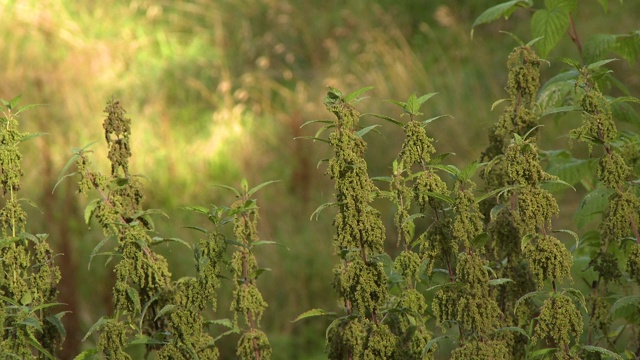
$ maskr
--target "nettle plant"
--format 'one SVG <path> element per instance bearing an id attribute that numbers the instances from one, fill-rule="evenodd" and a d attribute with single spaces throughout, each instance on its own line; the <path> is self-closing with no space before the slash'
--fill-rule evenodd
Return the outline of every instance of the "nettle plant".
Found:
<path id="1" fill-rule="evenodd" d="M 65 335 L 61 319 L 65 311 L 55 313 L 54 309 L 62 305 L 55 301 L 58 294 L 57 285 L 60 279 L 60 271 L 54 263 L 55 256 L 47 240 L 48 234 L 32 234 L 27 232 L 27 214 L 21 205 L 26 204 L 36 207 L 34 203 L 27 199 L 18 197 L 21 186 L 20 180 L 23 175 L 22 160 L 19 145 L 23 142 L 44 134 L 38 133 L 23 133 L 18 130 L 18 119 L 20 114 L 36 105 L 18 106 L 21 97 L 19 96 L 9 101 L 2 100 L 3 109 L 0 118 L 0 187 L 2 192 L 3 202 L 0 212 L 0 225 L 2 229 L 2 236 L 0 240 L 0 305 L 0 356 L 4 359 L 55 359 Z"/>
<path id="2" fill-rule="evenodd" d="M 91 257 L 104 256 L 117 261 L 114 267 L 115 281 L 113 288 L 113 314 L 99 319 L 86 334 L 85 339 L 97 331 L 98 336 L 96 347 L 82 352 L 76 359 L 86 359 L 96 356 L 109 359 L 131 359 L 132 346 L 145 346 L 144 357 L 158 359 L 217 359 L 220 355 L 214 341 L 232 333 L 241 334 L 237 349 L 239 359 L 270 359 L 271 349 L 267 337 L 259 328 L 259 320 L 267 305 L 255 285 L 255 280 L 265 269 L 259 269 L 252 248 L 273 242 L 258 240 L 256 228 L 258 206 L 251 196 L 268 182 L 249 189 L 245 181 L 240 191 L 226 186 L 237 194 L 238 200 L 229 207 L 217 207 L 188 206 L 185 210 L 206 215 L 211 225 L 210 229 L 194 226 L 188 226 L 202 233 L 202 237 L 193 248 L 196 276 L 187 276 L 173 281 L 166 259 L 153 249 L 158 245 L 170 242 L 192 247 L 181 239 L 156 236 L 153 215 L 165 215 L 160 209 L 142 209 L 143 189 L 140 175 L 133 175 L 129 170 L 131 123 L 119 101 L 111 99 L 104 110 L 107 115 L 103 124 L 112 172 L 108 176 L 92 170 L 88 147 L 74 150 L 74 155 L 62 171 L 63 175 L 74 163 L 78 171 L 62 176 L 58 183 L 68 176 L 79 175 L 79 193 L 96 193 L 97 197 L 89 202 L 85 210 L 85 220 L 88 225 L 94 218 L 102 229 L 105 237 L 93 250 Z M 204 317 L 217 308 L 217 291 L 228 263 L 237 287 L 232 304 L 234 320 L 224 319 L 208 320 Z M 223 226 L 233 222 L 236 239 L 227 239 L 222 230 Z M 237 247 L 230 262 L 225 259 L 228 244 Z M 214 338 L 211 329 L 215 324 L 228 329 Z M 239 316 L 245 317 L 248 329 L 242 330 L 238 323 Z M 102 250 L 109 241 L 116 241 L 114 250 Z"/>
<path id="3" fill-rule="evenodd" d="M 404 359 L 433 358 L 440 348 L 454 348 L 448 356 L 455 359 L 635 359 L 640 350 L 638 339 L 638 283 L 640 276 L 639 194 L 640 118 L 629 103 L 640 103 L 607 68 L 609 52 L 617 53 L 631 63 L 637 61 L 640 33 L 597 35 L 583 42 L 576 30 L 572 15 L 579 4 L 574 0 L 546 0 L 543 8 L 535 9 L 533 1 L 510 1 L 494 6 L 478 17 L 473 27 L 510 15 L 519 7 L 534 9 L 530 27 L 535 38 L 526 45 L 512 34 L 519 44 L 508 57 L 508 98 L 496 101 L 492 107 L 505 106 L 498 120 L 489 130 L 489 144 L 479 160 L 461 169 L 442 163 L 449 154 L 438 154 L 426 132 L 427 124 L 444 116 L 423 120 L 420 107 L 435 94 L 413 95 L 405 102 L 393 101 L 409 119 L 405 122 L 377 114 L 368 114 L 401 127 L 406 138 L 388 176 L 369 177 L 364 156 L 366 145 L 363 136 L 381 125 L 358 126 L 361 116 L 354 107 L 368 87 L 349 94 L 330 88 L 324 103 L 337 120 L 321 120 L 323 127 L 311 139 L 331 144 L 335 156 L 328 160 L 327 174 L 335 181 L 335 201 L 321 205 L 312 216 L 327 208 L 336 208 L 334 250 L 340 261 L 335 270 L 334 284 L 343 315 L 314 308 L 295 319 L 324 315 L 336 317 L 327 330 L 327 352 L 330 359 Z M 578 158 L 575 149 L 541 150 L 538 143 L 543 133 L 541 119 L 581 114 L 583 124 L 567 134 L 572 143 L 586 143 L 589 158 Z M 548 55 L 566 32 L 576 46 L 581 60 L 560 59 L 568 68 L 540 85 L 540 72 Z M 389 199 L 395 206 L 397 257 L 384 253 L 385 232 L 380 213 L 371 204 L 376 197 Z M 562 191 L 580 191 L 585 194 L 576 212 L 571 206 L 560 210 L 556 196 Z M 554 228 L 554 220 L 562 211 L 575 214 L 575 230 Z M 616 120 L 630 124 L 633 130 L 617 131 Z M 432 338 L 434 321 L 445 334 Z M 602 88 L 625 95 L 617 97 L 603 95 Z M 325 130 L 333 130 L 328 139 L 319 137 Z M 387 186 L 388 190 L 374 186 L 374 179 Z M 599 1 L 606 12 L 608 1 Z M 415 226 L 417 221 L 427 221 L 422 227 Z"/>

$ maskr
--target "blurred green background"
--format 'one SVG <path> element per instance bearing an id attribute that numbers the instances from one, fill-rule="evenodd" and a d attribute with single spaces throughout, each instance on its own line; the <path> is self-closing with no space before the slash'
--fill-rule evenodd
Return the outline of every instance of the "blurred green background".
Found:
<path id="1" fill-rule="evenodd" d="M 260 287 L 269 306 L 262 323 L 274 347 L 274 359 L 324 359 L 324 331 L 328 323 L 326 319 L 309 319 L 295 324 L 290 321 L 309 308 L 338 309 L 331 283 L 333 267 L 331 213 L 325 211 L 317 222 L 308 220 L 315 207 L 331 199 L 332 185 L 318 161 L 331 155 L 327 145 L 293 138 L 313 134 L 316 128 L 299 128 L 305 121 L 332 117 L 321 104 L 328 85 L 347 91 L 371 85 L 376 87 L 358 107 L 362 112 L 376 112 L 399 117 L 399 112 L 382 99 L 404 100 L 412 93 L 439 92 L 423 109 L 427 117 L 450 113 L 454 119 L 438 120 L 427 128 L 439 152 L 456 152 L 449 160 L 458 166 L 478 158 L 486 143 L 486 129 L 500 114 L 489 110 L 493 102 L 505 96 L 506 56 L 518 43 L 498 30 L 510 31 L 529 41 L 528 13 L 517 11 L 510 20 L 479 27 L 470 39 L 471 23 L 485 9 L 500 1 L 478 0 L 352 0 L 205 0 L 181 1 L 110 0 L 96 1 L 51 0 L 0 0 L 0 98 L 8 99 L 23 93 L 22 104 L 47 104 L 22 114 L 22 130 L 50 134 L 23 145 L 25 175 L 22 195 L 37 203 L 41 211 L 31 210 L 28 232 L 50 234 L 63 274 L 60 299 L 73 313 L 65 316 L 68 336 L 62 358 L 71 358 L 96 339 L 79 340 L 99 317 L 110 313 L 112 265 L 97 257 L 88 270 L 90 254 L 103 235 L 83 223 L 83 211 L 88 199 L 76 195 L 76 184 L 68 180 L 51 192 L 72 149 L 102 138 L 103 107 L 111 95 L 119 98 L 133 121 L 133 171 L 147 176 L 145 207 L 163 209 L 171 218 L 157 222 L 159 235 L 195 241 L 197 234 L 182 227 L 207 223 L 179 209 L 183 205 L 230 204 L 230 194 L 212 184 L 238 185 L 243 176 L 253 185 L 269 180 L 281 180 L 259 192 L 261 238 L 280 242 L 285 246 L 259 250 L 261 266 L 273 269 L 261 278 Z M 581 2 L 575 23 L 581 36 L 637 30 L 640 3 L 611 1 L 605 17 L 597 0 Z M 401 133 L 385 124 L 386 137 L 369 136 L 370 175 L 386 175 L 402 141 Z M 159 249 L 170 260 L 175 278 L 193 273 L 192 253 L 177 244 Z M 578 119 L 545 122 L 546 149 L 567 142 L 562 136 Z M 620 61 L 612 66 L 636 96 L 640 93 L 640 75 L 636 66 Z M 93 145 L 95 167 L 108 172 L 105 143 Z M 550 56 L 579 58 L 568 37 Z M 228 316 L 230 286 L 223 286 L 216 318 Z M 223 359 L 233 358 L 234 336 L 219 341 Z M 390 250 L 395 244 L 389 205 L 381 204 L 388 227 Z M 563 66 L 552 60 L 552 66 L 543 68 L 543 79 L 553 75 Z M 580 199 L 579 192 L 566 198 L 569 205 Z M 368 116 L 363 121 L 381 123 Z"/>

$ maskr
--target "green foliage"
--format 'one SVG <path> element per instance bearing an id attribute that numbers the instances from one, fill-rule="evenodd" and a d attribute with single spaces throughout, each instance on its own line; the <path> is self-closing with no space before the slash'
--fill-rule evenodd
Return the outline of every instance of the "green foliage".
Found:
<path id="1" fill-rule="evenodd" d="M 392 133 L 380 124 L 361 125 L 362 115 L 355 109 L 371 86 L 346 94 L 331 86 L 323 102 L 336 119 L 307 122 L 323 126 L 312 136 L 300 136 L 329 144 L 334 155 L 327 161 L 327 173 L 334 184 L 333 201 L 320 205 L 311 217 L 335 208 L 333 247 L 336 256 L 333 285 L 339 301 L 340 312 L 315 309 L 304 312 L 293 321 L 324 316 L 335 318 L 326 329 L 326 352 L 330 359 L 432 359 L 439 355 L 456 359 L 570 359 L 633 358 L 637 352 L 640 258 L 638 177 L 640 173 L 637 100 L 609 70 L 611 52 L 632 63 L 638 58 L 638 33 L 598 35 L 582 42 L 573 21 L 580 2 L 574 0 L 506 1 L 482 12 L 472 27 L 509 17 L 520 8 L 529 8 L 532 39 L 526 44 L 510 33 L 519 44 L 507 58 L 506 98 L 493 103 L 505 107 L 495 123 L 488 128 L 488 146 L 478 160 L 463 166 L 443 163 L 450 153 L 437 153 L 430 123 L 449 115 L 422 117 L 432 109 L 423 109 L 436 94 L 409 95 L 406 101 L 386 100 L 400 108 L 402 121 L 386 115 L 371 114 L 401 129 L 404 139 L 386 175 L 370 178 L 365 136 L 371 132 Z M 96 195 L 83 210 L 85 223 L 98 222 L 105 238 L 94 246 L 91 257 L 105 256 L 114 261 L 113 313 L 95 322 L 84 339 L 96 333 L 95 346 L 80 353 L 77 358 L 135 359 L 137 347 L 155 359 L 216 359 L 221 357 L 217 341 L 226 336 L 237 337 L 235 352 L 239 359 L 268 359 L 276 355 L 262 325 L 268 320 L 266 299 L 258 287 L 260 276 L 271 269 L 259 267 L 258 248 L 277 243 L 259 238 L 257 192 L 273 182 L 264 182 L 250 189 L 245 179 L 239 189 L 219 184 L 237 197 L 230 206 L 190 206 L 183 209 L 205 217 L 210 227 L 190 226 L 201 237 L 193 244 L 177 238 L 157 236 L 155 223 L 162 210 L 144 208 L 142 176 L 131 173 L 132 124 L 118 100 L 109 100 L 103 125 L 111 169 L 109 175 L 92 170 L 89 146 L 75 150 L 55 187 L 69 175 L 79 175 L 79 193 Z M 0 183 L 3 188 L 0 291 L 2 328 L 1 355 L 8 358 L 56 358 L 65 332 L 60 320 L 65 312 L 53 313 L 60 275 L 45 234 L 27 234 L 26 200 L 18 198 L 23 174 L 18 144 L 41 135 L 18 132 L 17 115 L 29 107 L 17 108 L 19 98 L 4 102 L 0 146 Z M 581 115 L 582 124 L 567 133 L 570 140 L 588 147 L 588 158 L 578 149 L 543 150 L 541 120 L 551 114 L 557 120 L 567 115 Z M 576 46 L 581 59 L 560 59 L 558 64 L 571 67 L 540 85 L 542 60 L 550 55 L 566 33 Z M 192 250 L 194 273 L 173 280 L 168 260 L 156 250 L 162 244 Z M 577 231 L 558 228 L 557 214 L 573 212 L 558 201 L 569 188 L 583 198 L 574 216 Z M 232 288 L 229 310 L 234 318 L 206 320 L 219 310 L 218 292 L 227 278 Z M 574 288 L 564 287 L 574 279 L 585 280 Z M 609 1 L 599 0 L 605 13 Z M 620 97 L 606 96 L 607 92 L 625 94 Z M 76 172 L 66 174 L 75 163 Z M 214 333 L 214 325 L 225 329 Z M 375 180 L 388 188 L 376 187 Z"/>
<path id="2" fill-rule="evenodd" d="M 66 333 L 60 321 L 65 312 L 54 313 L 54 309 L 61 305 L 57 303 L 58 290 L 57 286 L 61 276 L 60 271 L 54 261 L 55 255 L 47 239 L 47 234 L 34 235 L 26 232 L 27 226 L 27 215 L 21 204 L 31 201 L 17 197 L 21 188 L 22 168 L 22 155 L 18 146 L 22 141 L 38 136 L 35 134 L 21 133 L 18 129 L 18 115 L 33 106 L 18 107 L 21 96 L 18 96 L 9 101 L 1 100 L 3 106 L 0 119 L 0 185 L 2 189 L 3 203 L 0 212 L 0 221 L 2 225 L 2 235 L 0 239 L 0 324 L 0 352 L 3 358 L 24 358 L 55 359 Z"/>

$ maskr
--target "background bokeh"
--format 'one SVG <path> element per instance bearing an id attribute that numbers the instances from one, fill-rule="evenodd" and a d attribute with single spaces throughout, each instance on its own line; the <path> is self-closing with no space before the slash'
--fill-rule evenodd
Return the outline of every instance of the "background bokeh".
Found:
<path id="1" fill-rule="evenodd" d="M 439 152 L 456 152 L 447 159 L 458 166 L 476 159 L 487 144 L 486 129 L 500 114 L 489 110 L 493 102 L 505 96 L 506 56 L 518 43 L 498 30 L 510 31 L 526 41 L 532 39 L 527 27 L 529 14 L 517 11 L 510 20 L 479 27 L 470 38 L 471 23 L 484 9 L 498 2 L 491 0 L 350 0 L 205 0 L 183 1 L 110 0 L 94 1 L 54 0 L 0 0 L 0 98 L 9 99 L 22 93 L 22 104 L 45 104 L 22 115 L 22 130 L 49 133 L 22 146 L 25 155 L 23 195 L 38 204 L 41 211 L 31 210 L 28 232 L 50 234 L 63 274 L 60 299 L 73 312 L 65 317 L 68 336 L 62 358 L 71 358 L 95 339 L 79 342 L 91 325 L 101 316 L 110 313 L 111 265 L 96 257 L 88 268 L 92 248 L 102 239 L 102 233 L 83 224 L 83 210 L 88 200 L 76 194 L 77 185 L 68 179 L 51 192 L 72 150 L 102 138 L 102 109 L 111 95 L 119 98 L 133 121 L 133 170 L 147 177 L 145 207 L 163 209 L 171 218 L 156 222 L 160 235 L 194 241 L 197 234 L 183 227 L 206 223 L 178 208 L 188 205 L 229 204 L 230 194 L 212 184 L 238 185 L 244 176 L 253 185 L 269 180 L 281 180 L 259 192 L 261 237 L 285 245 L 259 250 L 260 264 L 273 270 L 261 277 L 260 287 L 269 306 L 262 324 L 273 345 L 275 359 L 323 359 L 325 319 L 312 319 L 290 323 L 299 314 L 311 308 L 337 309 L 332 283 L 331 211 L 322 214 L 317 222 L 308 220 L 315 207 L 331 199 L 332 185 L 318 161 L 331 155 L 326 144 L 294 138 L 314 134 L 317 128 L 299 128 L 307 120 L 331 118 L 321 103 L 328 84 L 348 92 L 369 85 L 376 86 L 358 106 L 359 110 L 399 117 L 399 111 L 382 99 L 404 100 L 412 93 L 439 92 L 423 109 L 427 117 L 443 114 L 453 115 L 428 125 Z M 606 17 L 597 1 L 584 1 L 575 17 L 580 36 L 637 30 L 640 2 L 610 2 Z M 384 124 L 386 136 L 368 135 L 371 176 L 387 174 L 402 140 L 399 131 Z M 177 244 L 160 248 L 170 260 L 175 278 L 193 273 L 192 253 Z M 567 117 L 543 123 L 546 149 L 567 141 L 562 135 L 578 121 Z M 637 97 L 640 92 L 640 75 L 637 65 L 619 61 L 612 68 Z M 101 141 L 93 146 L 95 166 L 107 172 L 106 145 Z M 550 56 L 579 57 L 568 38 Z M 227 317 L 229 286 L 222 289 L 216 317 Z M 233 358 L 233 336 L 219 341 L 224 358 Z M 557 72 L 562 64 L 556 61 L 542 69 L 544 79 Z M 391 223 L 390 205 L 378 204 L 385 212 L 387 224 Z M 568 204 L 580 200 L 579 192 L 565 198 Z M 393 231 L 389 231 L 390 250 L 395 242 Z M 381 123 L 370 116 L 363 121 Z"/>

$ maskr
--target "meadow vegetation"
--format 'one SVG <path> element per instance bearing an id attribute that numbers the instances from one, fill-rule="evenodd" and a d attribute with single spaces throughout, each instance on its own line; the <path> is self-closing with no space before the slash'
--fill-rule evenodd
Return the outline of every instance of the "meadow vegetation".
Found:
<path id="1" fill-rule="evenodd" d="M 458 1 L 436 2 L 354 1 L 346 3 L 307 0 L 46 2 L 2 1 L 0 95 L 3 99 L 0 150 L 2 205 L 2 355 L 15 358 L 206 359 L 222 358 L 443 359 L 505 358 L 524 359 L 633 359 L 638 354 L 639 194 L 640 153 L 637 62 L 640 38 L 634 16 L 640 4 L 619 1 Z"/>

